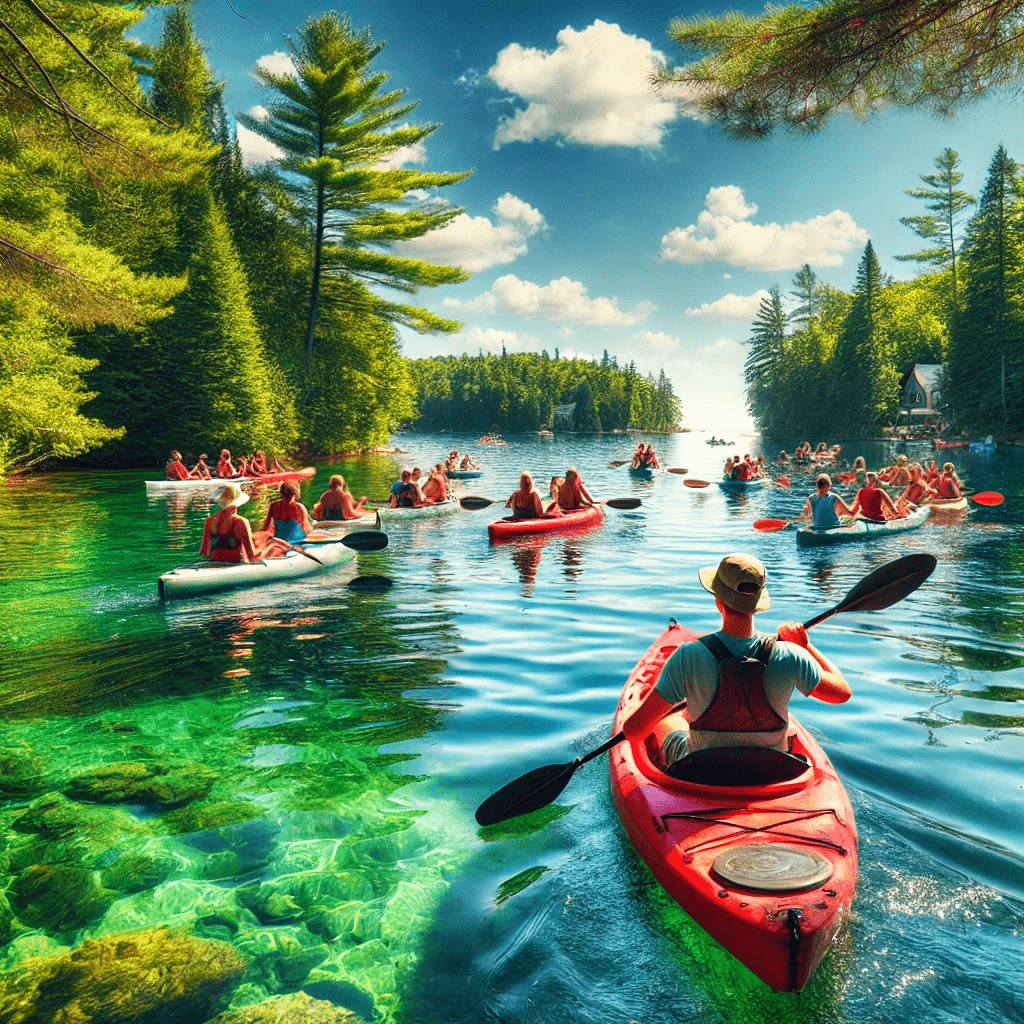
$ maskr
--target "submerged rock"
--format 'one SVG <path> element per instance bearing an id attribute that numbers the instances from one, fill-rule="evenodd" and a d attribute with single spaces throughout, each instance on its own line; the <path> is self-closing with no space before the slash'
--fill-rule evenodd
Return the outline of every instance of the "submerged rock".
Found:
<path id="1" fill-rule="evenodd" d="M 264 809 L 251 801 L 237 800 L 196 804 L 164 814 L 159 820 L 172 834 L 185 834 L 218 829 L 239 824 L 262 817 L 265 813 Z"/>
<path id="2" fill-rule="evenodd" d="M 162 929 L 124 934 L 103 940 L 88 940 L 66 955 L 25 960 L 17 970 L 0 976 L 0 1019 L 11 1024 L 196 1024 L 207 1020 L 223 1006 L 230 992 L 245 972 L 245 961 L 229 944 L 195 938 L 182 931 Z"/>
<path id="3" fill-rule="evenodd" d="M 34 757 L 30 748 L 24 744 L 0 746 L 0 796 L 21 799 L 29 798 L 44 792 L 47 787 L 44 764 Z"/>
<path id="4" fill-rule="evenodd" d="M 325 1000 L 317 1000 L 302 992 L 276 997 L 263 1002 L 227 1011 L 214 1018 L 209 1024 L 363 1024 L 363 1019 L 350 1011 Z"/>
<path id="5" fill-rule="evenodd" d="M 102 886 L 96 872 L 67 864 L 45 865 L 37 864 L 23 870 L 15 880 L 9 891 L 9 899 L 19 919 L 26 924 L 54 933 L 72 932 L 101 917 L 114 902 L 116 894 Z"/>
<path id="6" fill-rule="evenodd" d="M 207 765 L 192 761 L 170 763 L 140 762 L 114 762 L 72 779 L 64 791 L 74 799 L 102 803 L 140 803 L 176 807 L 207 797 L 217 778 L 217 773 Z"/>

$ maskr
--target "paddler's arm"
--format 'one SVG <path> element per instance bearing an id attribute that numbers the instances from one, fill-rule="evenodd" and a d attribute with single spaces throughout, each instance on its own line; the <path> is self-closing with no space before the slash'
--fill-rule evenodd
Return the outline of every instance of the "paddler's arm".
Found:
<path id="1" fill-rule="evenodd" d="M 781 625 L 778 630 L 778 638 L 802 647 L 810 653 L 821 669 L 820 679 L 810 695 L 827 703 L 837 704 L 847 702 L 852 696 L 851 688 L 836 665 L 809 642 L 807 631 L 798 621 Z"/>
<path id="2" fill-rule="evenodd" d="M 627 739 L 631 742 L 644 739 L 658 722 L 673 710 L 674 705 L 665 700 L 658 692 L 656 687 L 652 686 L 641 703 L 622 724 L 622 729 Z"/>

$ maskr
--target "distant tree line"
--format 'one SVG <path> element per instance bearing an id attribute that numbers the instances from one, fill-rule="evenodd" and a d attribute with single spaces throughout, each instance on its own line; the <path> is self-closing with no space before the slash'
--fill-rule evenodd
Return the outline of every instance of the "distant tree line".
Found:
<path id="1" fill-rule="evenodd" d="M 411 361 L 410 368 L 415 387 L 418 413 L 411 425 L 426 432 L 446 430 L 475 432 L 493 429 L 509 433 L 533 431 L 552 424 L 555 407 L 573 405 L 571 429 L 583 432 L 635 429 L 667 433 L 679 428 L 680 402 L 663 370 L 658 378 L 638 373 L 633 363 L 622 369 L 606 351 L 601 360 L 560 359 L 557 348 L 553 358 L 546 353 L 486 354 L 427 358 Z"/>
<path id="2" fill-rule="evenodd" d="M 747 405 L 762 432 L 771 435 L 870 436 L 897 419 L 901 382 L 916 363 L 942 363 L 942 409 L 947 425 L 973 433 L 1024 437 L 1024 182 L 1020 168 L 1000 145 L 991 163 L 980 200 L 959 188 L 958 154 L 948 148 L 935 161 L 936 173 L 921 176 L 926 188 L 907 189 L 908 194 L 926 202 L 927 213 L 901 219 L 928 244 L 918 252 L 896 258 L 917 262 L 925 271 L 913 281 L 896 282 L 882 272 L 870 240 L 864 249 L 852 293 L 845 293 L 820 281 L 806 264 L 795 277 L 786 304 L 777 285 L 761 304 L 752 332 L 745 367 Z M 978 209 L 964 226 L 963 214 L 974 205 Z"/>

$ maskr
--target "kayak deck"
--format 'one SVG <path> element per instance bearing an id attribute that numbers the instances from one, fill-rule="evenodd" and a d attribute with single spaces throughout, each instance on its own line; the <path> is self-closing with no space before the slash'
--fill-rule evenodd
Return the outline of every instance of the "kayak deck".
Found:
<path id="1" fill-rule="evenodd" d="M 821 748 L 791 715 L 791 753 L 806 759 L 807 769 L 787 781 L 741 786 L 709 785 L 672 778 L 658 767 L 661 740 L 673 729 L 686 727 L 682 714 L 677 711 L 661 722 L 643 744 L 618 743 L 610 755 L 611 788 L 616 806 L 631 843 L 663 887 L 697 923 L 763 981 L 780 992 L 802 989 L 849 915 L 857 874 L 857 833 L 851 805 L 836 772 Z M 623 692 L 613 728 L 616 733 L 659 677 L 664 664 L 680 644 L 696 639 L 696 635 L 674 624 L 654 642 L 631 673 Z M 737 863 L 745 865 L 747 877 L 735 870 Z"/>
<path id="2" fill-rule="evenodd" d="M 604 515 L 601 505 L 594 505 L 576 510 L 568 511 L 560 515 L 521 519 L 506 517 L 488 525 L 488 533 L 491 541 L 500 541 L 523 536 L 560 531 L 566 531 L 599 524 L 603 521 Z"/>
<path id="3" fill-rule="evenodd" d="M 877 523 L 860 519 L 838 527 L 819 529 L 808 526 L 801 527 L 796 531 L 797 544 L 802 547 L 817 546 L 876 538 L 915 529 L 923 525 L 929 516 L 930 505 L 923 505 L 905 517 Z"/>

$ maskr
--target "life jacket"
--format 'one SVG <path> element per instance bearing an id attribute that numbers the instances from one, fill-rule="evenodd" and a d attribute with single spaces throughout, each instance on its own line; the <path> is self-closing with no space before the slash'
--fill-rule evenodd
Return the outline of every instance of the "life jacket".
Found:
<path id="1" fill-rule="evenodd" d="M 189 478 L 189 472 L 186 466 L 179 462 L 172 461 L 167 463 L 165 470 L 165 475 L 168 480 L 183 480 Z"/>
<path id="2" fill-rule="evenodd" d="M 268 513 L 274 520 L 274 537 L 290 543 L 295 543 L 304 539 L 305 533 L 302 526 L 303 510 L 297 503 L 286 499 L 279 499 L 270 505 Z"/>
<path id="3" fill-rule="evenodd" d="M 955 481 L 950 477 L 944 475 L 940 475 L 935 484 L 938 494 L 937 496 L 942 499 L 948 499 L 956 497 L 955 490 Z"/>
<path id="4" fill-rule="evenodd" d="M 336 502 L 332 504 L 327 504 L 326 500 L 328 496 L 333 494 L 333 492 L 328 492 L 321 501 L 320 505 L 321 509 L 320 519 L 327 521 L 341 521 L 345 518 L 343 510 L 343 506 L 340 499 Z"/>
<path id="5" fill-rule="evenodd" d="M 861 513 L 866 518 L 880 521 L 883 519 L 881 490 L 878 488 L 870 488 L 864 487 L 860 496 L 861 504 Z"/>
<path id="6" fill-rule="evenodd" d="M 736 657 L 716 634 L 708 634 L 698 639 L 716 659 L 719 669 L 718 689 L 710 706 L 689 727 L 691 731 L 735 732 L 739 733 L 752 732 L 767 733 L 786 728 L 788 724 L 769 703 L 764 687 L 764 674 L 776 642 L 775 637 L 763 637 L 753 657 Z"/>
<path id="7" fill-rule="evenodd" d="M 227 516 L 226 521 L 229 525 L 226 534 L 219 531 L 226 519 L 222 513 L 218 513 L 216 525 L 218 529 L 216 531 L 211 528 L 211 538 L 210 559 L 216 561 L 224 561 L 239 562 L 243 561 L 242 544 L 235 531 L 233 515 Z"/>
<path id="8" fill-rule="evenodd" d="M 925 484 L 921 481 L 912 481 L 908 486 L 906 496 L 906 500 L 915 504 L 919 504 L 925 493 Z"/>
<path id="9" fill-rule="evenodd" d="M 417 490 L 415 485 L 409 483 L 403 485 L 398 493 L 397 503 L 398 507 L 414 507 L 417 496 Z"/>

